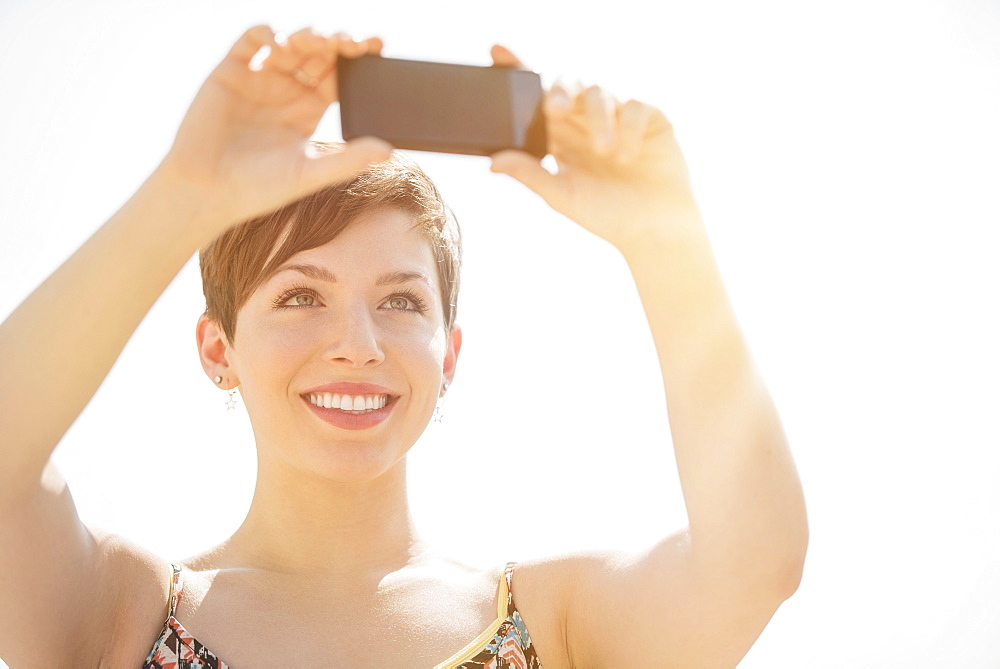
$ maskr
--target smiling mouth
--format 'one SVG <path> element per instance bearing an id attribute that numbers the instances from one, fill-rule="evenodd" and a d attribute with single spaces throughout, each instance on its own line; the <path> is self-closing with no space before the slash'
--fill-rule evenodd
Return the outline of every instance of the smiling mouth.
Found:
<path id="1" fill-rule="evenodd" d="M 317 407 L 336 410 L 354 415 L 369 413 L 384 408 L 392 398 L 387 394 L 354 395 L 337 393 L 311 393 L 303 396 L 308 402 Z"/>

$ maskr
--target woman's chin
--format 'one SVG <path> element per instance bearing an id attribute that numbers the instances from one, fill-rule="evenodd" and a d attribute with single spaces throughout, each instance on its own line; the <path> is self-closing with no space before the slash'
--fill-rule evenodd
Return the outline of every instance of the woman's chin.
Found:
<path id="1" fill-rule="evenodd" d="M 325 444 L 312 448 L 309 453 L 303 453 L 292 466 L 302 474 L 310 478 L 328 481 L 333 484 L 356 485 L 386 480 L 397 474 L 404 475 L 406 449 L 383 449 L 370 444 L 343 444 L 332 446 Z"/>

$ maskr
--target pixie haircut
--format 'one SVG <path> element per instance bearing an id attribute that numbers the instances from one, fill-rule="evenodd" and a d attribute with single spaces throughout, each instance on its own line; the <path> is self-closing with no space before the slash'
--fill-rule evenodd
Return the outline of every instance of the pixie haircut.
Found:
<path id="1" fill-rule="evenodd" d="M 374 165 L 351 180 L 334 184 L 265 215 L 248 220 L 229 229 L 201 250 L 200 263 L 207 317 L 219 323 L 232 345 L 238 312 L 257 288 L 261 285 L 295 254 L 324 245 L 336 237 L 361 215 L 378 209 L 391 208 L 411 214 L 414 228 L 426 235 L 436 261 L 446 331 L 451 331 L 456 319 L 461 257 L 461 235 L 457 222 L 444 203 L 436 186 L 414 162 L 396 153 L 388 161 Z M 336 146 L 316 143 L 314 147 L 320 151 L 336 150 Z"/>

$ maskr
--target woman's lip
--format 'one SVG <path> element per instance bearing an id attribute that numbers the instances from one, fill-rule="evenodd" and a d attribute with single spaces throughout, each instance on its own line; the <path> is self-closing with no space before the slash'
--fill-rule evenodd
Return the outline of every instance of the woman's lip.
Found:
<path id="1" fill-rule="evenodd" d="M 316 387 L 302 392 L 301 395 L 306 396 L 310 394 L 331 393 L 355 395 L 374 395 L 383 394 L 393 396 L 398 395 L 390 389 L 379 385 L 368 383 L 344 382 L 335 382 Z"/>
<path id="2" fill-rule="evenodd" d="M 305 403 L 314 414 L 322 420 L 337 427 L 350 430 L 361 430 L 371 428 L 386 420 L 396 404 L 397 397 L 391 397 L 386 405 L 380 409 L 368 411 L 364 413 L 356 414 L 346 412 L 339 409 L 326 408 L 317 406 L 311 403 L 307 397 L 302 397 Z"/>

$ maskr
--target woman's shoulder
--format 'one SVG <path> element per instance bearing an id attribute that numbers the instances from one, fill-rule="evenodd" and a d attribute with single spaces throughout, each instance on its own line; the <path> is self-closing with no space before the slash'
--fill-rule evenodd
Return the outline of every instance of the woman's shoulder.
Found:
<path id="1" fill-rule="evenodd" d="M 511 588 L 515 605 L 529 632 L 545 669 L 559 669 L 574 665 L 567 628 L 571 615 L 600 616 L 599 607 L 589 607 L 588 594 L 595 588 L 601 588 L 606 575 L 633 558 L 628 553 L 615 551 L 583 551 L 578 552 L 519 561 L 513 570 Z"/>
<path id="2" fill-rule="evenodd" d="M 100 547 L 100 557 L 95 577 L 102 585 L 103 601 L 91 608 L 94 617 L 84 622 L 92 636 L 103 666 L 139 666 L 145 658 L 151 642 L 160 632 L 167 617 L 172 569 L 169 561 L 148 548 L 114 533 L 92 528 L 91 533 Z"/>
<path id="3" fill-rule="evenodd" d="M 588 583 L 621 565 L 627 564 L 635 558 L 632 554 L 622 551 L 598 551 L 583 551 L 529 559 L 516 562 L 514 572 L 514 592 L 517 597 L 527 599 L 550 599 L 555 598 L 560 601 L 578 591 L 585 590 Z"/>

